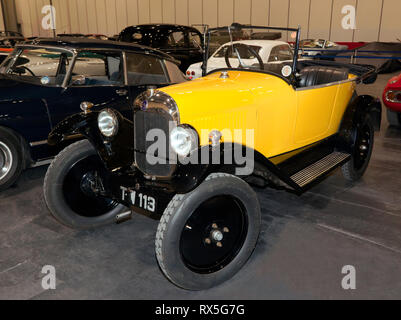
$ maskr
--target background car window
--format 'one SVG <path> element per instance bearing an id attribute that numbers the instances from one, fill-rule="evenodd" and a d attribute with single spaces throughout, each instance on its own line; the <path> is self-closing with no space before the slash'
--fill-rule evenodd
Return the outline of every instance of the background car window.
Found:
<path id="1" fill-rule="evenodd" d="M 189 45 L 191 48 L 195 48 L 197 49 L 202 48 L 202 42 L 201 38 L 198 34 L 194 32 L 190 32 L 189 35 Z"/>
<path id="2" fill-rule="evenodd" d="M 124 79 L 123 74 L 123 65 L 121 55 L 120 53 L 110 52 L 112 53 L 105 52 L 89 51 L 79 52 L 72 73 L 71 84 L 77 86 L 87 86 L 116 85 L 121 85 Z"/>
<path id="3" fill-rule="evenodd" d="M 238 48 L 240 56 L 242 59 L 255 59 L 256 57 L 244 46 L 240 44 L 234 44 L 234 48 Z M 232 45 L 227 45 L 220 49 L 213 57 L 218 58 L 224 58 L 227 50 L 232 47 L 230 46 Z M 237 58 L 237 56 L 234 51 L 230 49 L 229 58 Z M 257 46 L 249 46 L 253 49 L 259 54 L 260 54 L 261 47 Z"/>
<path id="4" fill-rule="evenodd" d="M 168 45 L 172 47 L 186 47 L 185 42 L 185 35 L 183 32 L 179 31 L 179 32 L 171 32 L 168 38 Z"/>
<path id="5" fill-rule="evenodd" d="M 5 61 L 0 70 L 0 73 L 5 73 L 9 75 L 18 76 L 30 81 L 41 83 L 47 85 L 61 85 L 64 79 L 71 62 L 73 54 L 69 52 L 53 50 L 41 48 L 36 48 L 34 49 L 27 49 L 16 51 Z"/>
<path id="6" fill-rule="evenodd" d="M 160 84 L 164 84 L 168 82 L 165 72 L 162 65 L 162 61 L 155 57 L 147 55 L 128 53 L 127 56 L 127 65 L 128 85 L 141 85 Z"/>
<path id="7" fill-rule="evenodd" d="M 293 55 L 291 50 L 289 46 L 283 45 L 279 45 L 281 46 L 277 46 L 272 49 L 269 58 L 269 62 L 282 61 L 292 60 L 293 59 Z"/>
<path id="8" fill-rule="evenodd" d="M 170 81 L 172 83 L 179 83 L 183 82 L 188 81 L 185 76 L 181 71 L 177 65 L 169 61 L 165 61 L 166 68 L 169 75 Z"/>

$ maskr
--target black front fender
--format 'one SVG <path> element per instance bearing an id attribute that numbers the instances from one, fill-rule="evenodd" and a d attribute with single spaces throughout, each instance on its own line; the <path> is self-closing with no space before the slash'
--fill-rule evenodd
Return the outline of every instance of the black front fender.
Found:
<path id="1" fill-rule="evenodd" d="M 52 146 L 57 145 L 63 141 L 74 135 L 79 134 L 85 135 L 86 129 L 92 127 L 92 123 L 97 120 L 98 112 L 94 112 L 86 114 L 82 113 L 78 113 L 68 117 L 59 123 L 51 132 L 48 137 L 48 144 Z"/>
<path id="2" fill-rule="evenodd" d="M 134 162 L 134 132 L 133 123 L 129 120 L 125 118 L 117 111 L 113 110 L 117 115 L 119 122 L 119 130 L 116 136 L 110 139 L 103 136 L 99 130 L 97 118 L 100 112 L 81 113 L 70 116 L 57 125 L 48 136 L 48 143 L 51 145 L 56 145 L 63 141 L 68 139 L 78 134 L 89 140 L 96 150 L 104 163 L 107 169 L 111 170 L 128 167 Z"/>

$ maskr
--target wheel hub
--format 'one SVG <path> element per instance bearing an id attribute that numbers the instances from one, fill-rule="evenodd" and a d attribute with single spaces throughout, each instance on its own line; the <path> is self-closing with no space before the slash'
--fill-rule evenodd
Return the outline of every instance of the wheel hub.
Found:
<path id="1" fill-rule="evenodd" d="M 13 156 L 12 158 L 12 153 L 9 147 L 4 143 L 0 141 L 0 180 L 4 178 L 9 172 L 12 166 Z"/>
<path id="2" fill-rule="evenodd" d="M 82 178 L 80 186 L 83 193 L 87 195 L 88 196 L 92 196 L 92 197 L 96 195 L 96 180 L 95 173 L 93 172 L 87 172 Z"/>
<path id="3" fill-rule="evenodd" d="M 183 230 L 180 241 L 180 251 L 183 258 L 184 262 L 188 268 L 198 273 L 205 274 L 212 273 L 221 270 L 233 260 L 240 250 L 245 240 L 247 233 L 247 223 L 246 212 L 244 208 L 238 200 L 230 196 L 223 195 L 214 197 L 205 201 L 195 210 L 187 221 Z"/>
<path id="4" fill-rule="evenodd" d="M 222 241 L 224 237 L 223 233 L 219 230 L 214 230 L 213 232 L 212 230 L 211 237 L 214 241 L 218 242 Z"/>
<path id="5" fill-rule="evenodd" d="M 355 167 L 358 169 L 362 168 L 365 164 L 369 154 L 369 151 L 371 147 L 371 139 L 369 127 L 365 126 L 360 128 L 359 127 L 355 151 L 354 157 L 355 161 Z"/>
<path id="6" fill-rule="evenodd" d="M 92 218 L 99 217 L 112 211 L 118 204 L 106 195 L 105 195 L 103 182 L 101 178 L 103 165 L 100 159 L 97 155 L 90 155 L 83 158 L 70 167 L 67 174 L 64 179 L 63 184 L 63 192 L 67 205 L 78 215 L 87 218 Z"/>
<path id="7" fill-rule="evenodd" d="M 213 223 L 212 225 L 212 229 L 208 238 L 205 239 L 205 243 L 209 245 L 214 244 L 218 247 L 221 248 L 223 247 L 223 243 L 222 242 L 224 239 L 224 235 L 225 233 L 229 233 L 229 229 L 226 227 L 225 227 L 222 229 L 220 229 L 216 223 Z M 208 231 L 205 232 L 208 233 Z"/>

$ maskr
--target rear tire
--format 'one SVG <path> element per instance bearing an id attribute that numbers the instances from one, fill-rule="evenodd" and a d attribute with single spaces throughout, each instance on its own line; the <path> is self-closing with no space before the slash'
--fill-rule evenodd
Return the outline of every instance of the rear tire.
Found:
<path id="1" fill-rule="evenodd" d="M 98 227 L 116 222 L 116 217 L 119 213 L 123 212 L 126 207 L 111 200 L 92 193 L 91 184 L 94 176 L 101 176 L 105 169 L 103 164 L 96 151 L 89 141 L 85 140 L 74 143 L 63 150 L 54 160 L 47 171 L 44 183 L 44 196 L 47 206 L 54 218 L 63 224 L 74 229 L 89 229 Z"/>
<path id="2" fill-rule="evenodd" d="M 5 190 L 15 183 L 20 176 L 24 167 L 23 154 L 20 140 L 9 130 L 4 128 L 0 128 L 0 191 Z"/>
<path id="3" fill-rule="evenodd" d="M 399 127 L 401 126 L 401 113 L 392 110 L 388 108 L 387 109 L 387 118 L 390 125 L 390 126 L 394 126 Z"/>
<path id="4" fill-rule="evenodd" d="M 196 189 L 188 194 L 175 196 L 166 209 L 160 221 L 156 235 L 155 248 L 158 262 L 163 272 L 175 285 L 188 290 L 204 290 L 220 284 L 228 280 L 240 270 L 250 257 L 256 245 L 260 230 L 261 220 L 260 206 L 257 195 L 247 183 L 237 177 L 226 174 L 217 173 L 211 175 Z"/>
<path id="5" fill-rule="evenodd" d="M 374 136 L 375 132 L 373 123 L 370 116 L 366 115 L 362 121 L 357 124 L 355 135 L 355 141 L 353 153 L 351 160 L 344 165 L 343 164 L 342 171 L 344 176 L 346 180 L 351 181 L 358 181 L 363 176 L 367 169 L 370 161 L 374 145 Z"/>

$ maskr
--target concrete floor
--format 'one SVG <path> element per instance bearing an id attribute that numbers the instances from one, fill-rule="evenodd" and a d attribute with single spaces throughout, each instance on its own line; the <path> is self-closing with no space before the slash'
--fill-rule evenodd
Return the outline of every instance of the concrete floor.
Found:
<path id="1" fill-rule="evenodd" d="M 263 225 L 260 240 L 254 255 L 240 273 L 228 282 L 216 288 L 201 292 L 188 292 L 175 287 L 160 272 L 154 256 L 154 238 L 158 222 L 136 215 L 133 220 L 121 225 L 115 225 L 92 231 L 78 232 L 65 228 L 50 217 L 43 200 L 42 185 L 46 167 L 28 170 L 14 188 L 0 194 L 0 299 L 278 299 L 355 299 L 360 298 L 401 299 L 401 131 L 387 126 L 387 120 L 384 115 L 382 131 L 378 134 L 371 164 L 363 180 L 355 184 L 346 183 L 339 170 L 301 197 L 281 191 L 258 190 L 263 212 Z M 57 290 L 44 291 L 41 286 L 41 268 L 46 265 L 56 266 Z M 356 268 L 356 290 L 346 291 L 341 288 L 342 267 L 349 264 Z M 380 96 L 387 81 L 392 75 L 381 75 L 375 85 L 361 86 L 359 92 Z"/>

